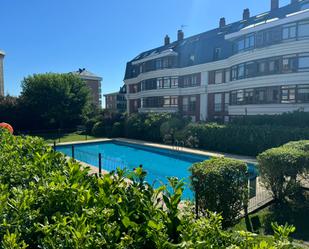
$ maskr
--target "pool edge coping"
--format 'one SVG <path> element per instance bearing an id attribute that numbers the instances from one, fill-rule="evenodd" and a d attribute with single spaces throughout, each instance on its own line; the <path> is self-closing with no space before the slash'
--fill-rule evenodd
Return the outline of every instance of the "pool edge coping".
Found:
<path id="1" fill-rule="evenodd" d="M 173 146 L 162 144 L 156 143 L 140 140 L 131 139 L 123 138 L 111 138 L 113 139 L 105 138 L 101 138 L 103 139 L 98 139 L 83 141 L 66 142 L 56 144 L 59 146 L 69 145 L 86 144 L 90 143 L 107 142 L 115 141 L 134 144 L 139 145 L 151 147 L 155 148 L 164 149 L 170 150 L 176 152 L 182 152 L 189 153 L 201 156 L 218 157 L 223 157 L 241 160 L 247 163 L 256 164 L 257 164 L 257 162 L 256 158 L 248 156 L 237 155 L 226 153 L 222 153 L 203 150 L 197 149 L 193 149 L 185 147 L 177 147 L 182 149 L 178 150 Z M 52 147 L 52 144 L 48 144 L 51 145 Z"/>

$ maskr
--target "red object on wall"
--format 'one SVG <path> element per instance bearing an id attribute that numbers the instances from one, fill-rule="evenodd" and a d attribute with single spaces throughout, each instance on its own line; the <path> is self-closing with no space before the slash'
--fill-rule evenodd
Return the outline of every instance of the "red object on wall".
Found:
<path id="1" fill-rule="evenodd" d="M 14 130 L 12 126 L 10 124 L 6 123 L 2 122 L 4 123 L 0 123 L 0 128 L 2 128 L 7 129 L 12 135 L 14 131 Z"/>

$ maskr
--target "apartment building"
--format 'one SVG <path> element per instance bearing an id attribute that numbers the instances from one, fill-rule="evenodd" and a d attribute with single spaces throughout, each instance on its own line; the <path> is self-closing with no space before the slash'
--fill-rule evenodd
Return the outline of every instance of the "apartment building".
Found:
<path id="1" fill-rule="evenodd" d="M 270 0 L 270 11 L 251 17 L 249 8 L 244 10 L 240 21 L 229 24 L 222 17 L 217 28 L 185 39 L 183 31 L 179 30 L 177 36 L 177 41 L 171 43 L 169 36 L 165 37 L 163 46 L 142 53 L 127 64 L 124 81 L 127 86 L 127 113 L 142 112 L 179 112 L 186 116 L 190 116 L 193 121 L 206 120 L 222 120 L 227 121 L 231 118 L 236 116 L 266 114 L 277 114 L 298 110 L 309 111 L 309 0 L 292 0 L 287 6 L 279 7 L 279 0 Z"/>
<path id="2" fill-rule="evenodd" d="M 4 77 L 3 66 L 3 62 L 5 54 L 5 53 L 0 50 L 0 96 L 4 96 Z"/>
<path id="3" fill-rule="evenodd" d="M 122 113 L 127 111 L 126 91 L 126 86 L 122 86 L 118 92 L 106 94 L 104 95 L 105 99 L 105 108 L 109 110 L 118 112 Z"/>
<path id="4" fill-rule="evenodd" d="M 92 98 L 93 103 L 100 108 L 102 108 L 102 99 L 101 84 L 102 78 L 98 76 L 93 73 L 88 71 L 84 68 L 81 68 L 76 71 L 72 73 L 76 75 L 79 77 L 86 83 L 90 90 Z"/>

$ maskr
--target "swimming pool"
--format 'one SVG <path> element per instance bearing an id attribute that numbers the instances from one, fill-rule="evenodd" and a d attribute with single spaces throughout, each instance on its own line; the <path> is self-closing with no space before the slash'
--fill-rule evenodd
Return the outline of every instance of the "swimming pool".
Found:
<path id="1" fill-rule="evenodd" d="M 210 157 L 206 156 L 177 151 L 146 146 L 116 141 L 110 141 L 106 142 L 102 142 L 79 144 L 74 145 L 74 158 L 88 164 L 98 167 L 98 154 L 101 153 L 102 157 L 102 169 L 109 171 L 114 170 L 118 167 L 132 170 L 140 165 L 142 165 L 147 174 L 146 180 L 151 184 L 157 186 L 163 183 L 167 183 L 167 177 L 172 177 L 174 176 L 184 180 L 186 187 L 184 191 L 184 199 L 193 199 L 193 194 L 189 187 L 189 179 L 190 175 L 189 168 L 194 163 L 210 159 Z M 68 156 L 72 156 L 72 145 L 67 145 L 63 146 L 57 146 L 56 149 Z M 254 171 L 254 165 L 248 165 L 250 171 Z"/>

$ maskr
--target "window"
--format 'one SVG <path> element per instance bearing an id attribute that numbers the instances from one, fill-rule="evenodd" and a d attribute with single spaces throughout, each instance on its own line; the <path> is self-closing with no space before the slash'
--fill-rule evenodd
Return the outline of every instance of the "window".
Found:
<path id="1" fill-rule="evenodd" d="M 253 34 L 249 35 L 245 38 L 245 49 L 247 49 L 254 48 L 255 44 L 255 35 Z"/>
<path id="2" fill-rule="evenodd" d="M 144 65 L 146 64 L 143 63 L 141 64 L 140 65 L 140 71 L 139 69 L 140 73 L 142 73 L 144 72 Z"/>
<path id="3" fill-rule="evenodd" d="M 228 112 L 229 101 L 230 95 L 229 93 L 225 93 L 224 102 L 224 111 L 227 112 Z"/>
<path id="4" fill-rule="evenodd" d="M 282 34 L 282 38 L 283 40 L 292 39 L 296 38 L 296 24 L 288 24 L 290 25 L 283 26 Z"/>
<path id="5" fill-rule="evenodd" d="M 244 100 L 244 91 L 243 90 L 239 90 L 237 91 L 236 100 L 237 104 L 242 104 Z"/>
<path id="6" fill-rule="evenodd" d="M 162 69 L 162 61 L 163 60 L 159 59 L 155 61 L 155 64 L 156 70 Z"/>
<path id="7" fill-rule="evenodd" d="M 178 97 L 176 96 L 172 96 L 171 99 L 171 106 L 178 106 Z"/>
<path id="8" fill-rule="evenodd" d="M 164 99 L 164 107 L 169 107 L 171 105 L 171 101 L 170 96 L 165 96 Z"/>
<path id="9" fill-rule="evenodd" d="M 244 93 L 244 104 L 253 104 L 254 100 L 254 93 L 253 89 L 246 89 Z"/>
<path id="10" fill-rule="evenodd" d="M 305 71 L 309 69 L 309 54 L 308 56 L 300 57 L 299 58 L 298 65 L 299 71 Z"/>
<path id="11" fill-rule="evenodd" d="M 237 78 L 239 79 L 243 79 L 244 78 L 245 68 L 244 64 L 240 64 L 238 67 L 238 73 Z"/>
<path id="12" fill-rule="evenodd" d="M 282 72 L 292 72 L 296 70 L 297 68 L 297 61 L 296 56 L 284 56 L 282 62 Z"/>
<path id="13" fill-rule="evenodd" d="M 268 64 L 268 69 L 269 73 L 278 73 L 279 71 L 279 59 L 271 59 Z"/>
<path id="14" fill-rule="evenodd" d="M 295 97 L 296 93 L 295 90 L 295 86 L 283 86 L 285 87 L 281 87 L 281 103 L 295 103 Z"/>
<path id="15" fill-rule="evenodd" d="M 241 51 L 244 50 L 245 46 L 245 41 L 246 40 L 242 39 L 238 41 L 237 44 L 237 51 Z"/>
<path id="16" fill-rule="evenodd" d="M 296 102 L 301 103 L 308 103 L 309 101 L 309 85 L 299 85 L 297 91 L 297 97 L 298 101 Z"/>
<path id="17" fill-rule="evenodd" d="M 168 58 L 164 58 L 163 61 L 163 68 L 168 68 L 169 66 L 169 59 Z"/>
<path id="18" fill-rule="evenodd" d="M 231 105 L 236 105 L 237 103 L 237 91 L 232 91 L 231 94 Z"/>
<path id="19" fill-rule="evenodd" d="M 196 108 L 196 98 L 195 96 L 191 96 L 189 97 L 183 97 L 183 101 L 182 99 L 183 105 L 183 111 L 186 112 L 191 112 L 189 113 L 195 112 Z"/>
<path id="20" fill-rule="evenodd" d="M 214 50 L 214 54 L 213 59 L 215 60 L 219 60 L 221 57 L 221 48 L 215 48 Z"/>
<path id="21" fill-rule="evenodd" d="M 216 71 L 215 74 L 215 84 L 219 84 L 223 83 L 223 71 L 219 70 L 220 71 Z"/>
<path id="22" fill-rule="evenodd" d="M 264 89 L 256 89 L 255 92 L 254 98 L 255 103 L 259 104 L 263 104 L 265 101 L 265 94 L 266 90 Z"/>
<path id="23" fill-rule="evenodd" d="M 298 32 L 298 36 L 301 37 L 308 37 L 309 35 L 309 21 L 307 21 L 299 23 Z"/>
<path id="24" fill-rule="evenodd" d="M 178 86 L 178 77 L 172 77 L 171 80 L 171 88 L 177 88 Z"/>
<path id="25" fill-rule="evenodd" d="M 256 63 L 254 62 L 248 62 L 250 63 L 246 63 L 245 74 L 246 77 L 251 77 L 255 76 L 257 70 L 256 69 Z"/>
<path id="26" fill-rule="evenodd" d="M 237 66 L 233 66 L 231 72 L 231 79 L 232 81 L 237 80 L 237 69 L 238 71 Z"/>
<path id="27" fill-rule="evenodd" d="M 225 70 L 225 82 L 229 82 L 230 80 L 230 70 Z"/>
<path id="28" fill-rule="evenodd" d="M 267 69 L 267 62 L 265 61 L 259 61 L 258 64 L 258 73 L 262 75 L 266 73 Z"/>
<path id="29" fill-rule="evenodd" d="M 199 76 L 198 74 L 193 74 L 195 75 L 190 75 L 184 76 L 182 77 L 183 87 L 193 87 L 199 85 L 200 85 L 200 81 Z"/>
<path id="30" fill-rule="evenodd" d="M 157 78 L 157 88 L 163 88 L 163 78 Z"/>
<path id="31" fill-rule="evenodd" d="M 221 112 L 222 110 L 222 94 L 215 94 L 214 97 L 214 111 L 217 112 Z"/>
<path id="32" fill-rule="evenodd" d="M 169 88 L 170 88 L 170 79 L 171 78 L 165 77 L 163 81 L 163 88 L 166 88 L 164 89 Z"/>

